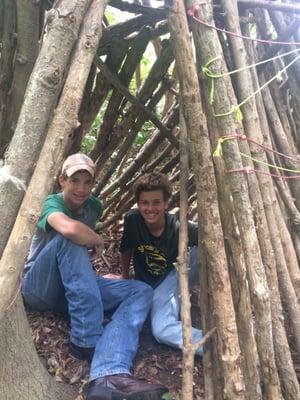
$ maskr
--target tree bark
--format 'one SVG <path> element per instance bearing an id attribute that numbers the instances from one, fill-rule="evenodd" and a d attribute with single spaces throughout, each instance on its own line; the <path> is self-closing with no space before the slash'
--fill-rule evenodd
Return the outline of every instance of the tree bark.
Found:
<path id="1" fill-rule="evenodd" d="M 39 14 L 40 10 L 38 4 L 34 3 L 30 0 L 17 0 L 17 47 L 15 57 L 14 70 L 12 83 L 9 91 L 9 95 L 7 101 L 6 117 L 3 126 L 3 133 L 5 136 L 2 146 L 6 147 L 13 136 L 16 126 L 22 104 L 27 84 L 39 51 Z"/>
<path id="2" fill-rule="evenodd" d="M 229 173 L 228 178 L 230 184 L 236 218 L 243 248 L 246 266 L 248 283 L 250 288 L 252 305 L 255 314 L 256 338 L 265 384 L 266 398 L 280 398 L 280 392 L 278 392 L 279 381 L 276 371 L 271 330 L 272 325 L 269 293 L 260 249 L 256 231 L 256 221 L 252 213 L 252 207 L 246 182 L 241 174 Z M 199 60 L 202 65 L 223 53 L 217 44 L 217 40 L 215 30 L 204 28 L 200 23 L 192 27 L 200 37 L 194 40 L 203 44 L 198 46 Z M 226 113 L 236 103 L 232 90 L 231 83 L 225 77 L 216 81 L 215 96 L 213 107 L 215 114 Z M 223 146 L 223 154 L 227 170 L 240 169 L 242 164 L 239 150 L 234 140 L 227 140 Z M 224 137 L 241 132 L 241 126 L 235 121 L 234 114 L 216 118 L 219 134 Z M 252 392 L 251 398 L 259 398 L 256 385 L 252 385 L 248 376 L 247 380 L 247 393 Z M 200 8 L 200 19 L 212 23 L 206 8 Z M 215 63 L 218 73 L 227 72 L 224 64 L 221 60 Z M 226 17 L 233 18 L 233 12 L 226 3 Z M 241 45 L 235 53 L 242 54 Z M 252 370 L 255 374 L 256 365 L 252 365 Z"/>
<path id="3" fill-rule="evenodd" d="M 62 157 L 70 135 L 77 123 L 80 104 L 88 75 L 98 44 L 101 33 L 101 24 L 104 8 L 103 0 L 93 0 L 85 18 L 78 43 L 74 53 L 68 76 L 57 108 L 33 176 L 18 214 L 16 222 L 0 262 L 0 281 L 1 301 L 0 310 L 0 387 L 3 400 L 55 400 L 59 399 L 74 400 L 74 391 L 70 387 L 56 383 L 47 373 L 39 360 L 30 337 L 30 331 L 20 295 L 15 305 L 11 300 L 12 295 L 17 291 L 15 283 L 17 276 L 23 265 L 44 199 L 53 185 L 55 177 L 61 164 Z"/>
<path id="4" fill-rule="evenodd" d="M 272 131 L 272 137 L 278 151 L 296 159 L 297 155 L 290 146 L 285 132 L 282 125 L 271 94 L 267 87 L 262 94 L 264 102 L 264 106 L 268 117 L 269 125 Z M 300 210 L 300 182 L 297 180 L 292 180 L 289 184 L 298 210 Z M 294 161 L 287 158 L 283 158 L 282 161 L 284 167 L 293 170 L 297 171 L 299 166 L 299 162 Z M 298 268 L 298 279 L 299 281 L 300 273 Z M 260 82 L 265 82 L 262 78 Z M 293 173 L 289 173 L 290 175 Z"/>
<path id="5" fill-rule="evenodd" d="M 55 400 L 59 399 L 70 400 L 74 400 L 75 396 L 74 389 L 69 385 L 58 383 L 47 372 L 41 362 L 34 347 L 30 332 L 30 329 L 25 312 L 21 296 L 19 296 L 15 304 L 8 310 L 6 314 L 0 321 L 0 388 L 2 400 Z"/>
<path id="6" fill-rule="evenodd" d="M 241 356 L 238 341 L 237 331 L 228 270 L 227 266 L 217 199 L 217 192 L 205 115 L 203 113 L 196 69 L 190 44 L 189 31 L 183 1 L 173 1 L 172 6 L 168 4 L 168 19 L 180 85 L 183 112 L 191 147 L 192 164 L 197 188 L 198 198 L 199 223 L 201 232 L 201 252 L 206 253 L 209 264 L 209 281 L 213 305 L 213 313 L 217 331 L 217 350 L 224 378 L 223 385 L 223 399 L 245 399 L 245 392 L 244 381 L 241 369 Z"/>
<path id="7" fill-rule="evenodd" d="M 275 235 L 276 231 L 272 232 L 266 228 L 266 217 L 270 223 L 272 219 L 272 212 L 271 207 L 272 201 L 269 190 L 267 188 L 271 189 L 272 182 L 269 178 L 259 174 L 256 176 L 249 176 L 248 180 L 250 189 L 249 192 L 255 220 L 257 227 L 257 234 L 263 263 L 260 268 L 260 281 L 265 278 L 267 283 L 266 269 L 271 268 L 275 268 L 272 249 L 268 233 Z M 259 299 L 260 307 L 255 306 L 256 300 L 256 295 L 251 287 L 251 277 L 250 284 L 252 301 L 256 310 L 260 309 L 257 315 L 256 320 L 257 327 L 256 338 L 259 356 L 261 361 L 267 399 L 281 398 L 281 391 L 275 361 L 272 335 L 269 329 L 271 325 L 271 307 L 270 298 L 263 299 L 264 295 Z M 249 99 L 242 107 L 243 117 L 243 123 L 246 135 L 258 142 L 262 142 L 262 136 L 261 129 L 257 115 L 256 105 L 253 99 Z M 229 35 L 228 39 L 232 50 L 235 68 L 244 68 L 248 63 L 248 59 L 243 41 L 241 38 Z M 253 93 L 254 89 L 250 73 L 244 70 L 238 73 L 236 78 L 237 86 L 237 97 L 239 102 L 241 102 Z M 240 33 L 238 14 L 236 5 L 226 0 L 223 0 L 222 3 L 226 12 L 226 25 L 228 30 Z M 261 150 L 253 149 L 250 144 L 251 154 L 257 159 L 264 161 L 266 157 Z M 264 207 L 262 201 L 262 197 L 264 201 Z M 263 306 L 264 310 L 260 308 Z"/>
<path id="8" fill-rule="evenodd" d="M 226 219 L 229 217 L 223 214 L 223 222 L 225 222 L 224 233 L 230 245 L 232 254 L 229 254 L 229 262 L 234 262 L 231 268 L 231 277 L 233 284 L 239 277 L 242 281 L 238 286 L 241 297 L 239 300 L 238 308 L 236 308 L 240 345 L 243 356 L 243 370 L 245 379 L 246 391 L 246 399 L 262 399 L 261 390 L 259 386 L 259 378 L 257 368 L 257 359 L 256 346 L 252 346 L 253 340 L 253 336 L 247 303 L 247 292 L 249 284 L 245 275 L 247 261 L 243 244 L 240 228 L 233 225 Z M 223 53 L 220 45 L 217 33 L 213 30 L 204 28 L 199 24 L 192 24 L 192 29 L 196 50 L 199 75 L 204 89 L 203 95 L 203 99 L 206 103 L 206 114 L 209 119 L 209 125 L 211 134 L 216 133 L 215 137 L 211 138 L 213 147 L 216 147 L 219 136 L 231 132 L 235 132 L 240 129 L 231 116 L 226 117 L 224 122 L 214 117 L 214 113 L 223 112 L 232 106 L 235 100 L 231 85 L 227 80 L 221 79 L 216 82 L 216 95 L 212 106 L 209 101 L 210 95 L 209 81 L 203 79 L 201 72 L 201 66 Z M 231 218 L 237 220 L 235 199 L 231 200 L 233 184 L 230 180 L 231 176 L 224 176 L 222 172 L 225 172 L 226 168 L 221 161 L 215 160 L 215 167 L 217 170 L 218 183 L 224 181 L 229 185 L 218 184 L 219 193 L 222 211 L 231 202 L 234 213 Z M 243 200 L 239 201 L 244 204 L 247 190 L 243 183 L 239 188 L 237 187 L 233 189 L 234 193 L 240 193 Z M 201 19 L 211 24 L 212 12 L 210 8 L 200 14 Z M 233 153 L 231 157 L 237 163 L 236 150 L 239 154 L 239 151 L 235 146 L 231 149 Z M 218 64 L 218 71 L 223 73 L 227 71 L 223 63 Z M 225 205 L 222 201 L 223 198 L 227 199 Z M 231 213 L 229 208 L 225 213 Z M 231 226 L 232 233 L 228 232 Z M 243 255 L 243 258 L 240 257 L 240 251 Z M 234 298 L 238 296 L 236 292 Z M 238 318 L 241 314 L 242 319 Z M 245 309 L 241 309 L 244 305 Z"/>
<path id="9" fill-rule="evenodd" d="M 106 98 L 111 87 L 109 80 L 103 75 L 99 70 L 93 83 L 91 93 L 86 93 L 85 94 L 86 99 L 83 100 L 79 115 L 80 126 L 75 130 L 71 149 L 69 153 L 75 153 L 80 151 L 82 141 L 86 133 L 89 132 Z M 126 55 L 128 49 L 127 46 L 123 46 L 117 45 L 112 47 L 107 56 L 105 64 L 113 73 L 117 73 Z"/>
<path id="10" fill-rule="evenodd" d="M 5 165 L 0 168 L 0 256 L 4 249 L 16 217 L 18 209 L 23 198 L 25 186 L 33 172 L 36 161 L 46 134 L 46 128 L 60 92 L 70 55 L 78 35 L 81 22 L 90 1 L 82 0 L 62 0 L 57 9 L 53 10 L 49 16 L 47 36 L 44 41 L 36 64 L 28 84 L 24 101 L 16 129 L 5 159 Z"/>
<path id="11" fill-rule="evenodd" d="M 54 179 L 59 171 L 69 138 L 78 123 L 78 113 L 89 71 L 96 52 L 97 47 L 101 34 L 101 23 L 103 15 L 103 0 L 92 0 L 92 4 L 85 18 L 79 40 L 73 56 L 68 75 L 58 106 L 55 111 L 54 117 L 48 131 L 46 139 L 35 170 L 12 231 L 0 261 L 0 290 L 2 294 L 0 302 L 0 316 L 2 315 L 6 305 L 12 297 L 15 289 L 18 272 L 22 266 L 29 248 L 31 239 L 35 229 L 39 214 L 42 208 L 44 200 L 53 187 Z M 15 248 L 18 248 L 18 257 L 15 256 Z"/>
<path id="12" fill-rule="evenodd" d="M 187 257 L 188 235 L 187 217 L 188 211 L 188 200 L 187 187 L 189 171 L 189 161 L 187 141 L 187 133 L 184 118 L 182 112 L 180 112 L 180 132 L 179 136 L 180 148 L 180 219 L 179 242 L 178 257 L 177 261 L 181 299 L 181 315 L 183 330 L 183 356 L 182 379 L 182 391 L 185 400 L 193 400 L 193 379 L 194 357 L 195 351 L 192 345 L 191 303 L 189 294 Z"/>
<path id="13" fill-rule="evenodd" d="M 151 137 L 147 141 L 142 147 L 136 156 L 134 162 L 126 168 L 122 175 L 111 184 L 102 192 L 101 197 L 105 198 L 117 188 L 120 190 L 124 189 L 125 185 L 145 162 L 153 155 L 153 151 L 157 146 L 163 142 L 164 137 L 161 131 L 155 130 Z M 167 126 L 166 130 L 170 131 L 170 136 L 173 135 L 172 130 L 177 123 L 178 119 L 176 111 L 170 110 L 170 115 L 167 115 L 163 121 L 163 124 Z"/>
<path id="14" fill-rule="evenodd" d="M 99 155 L 99 154 L 106 151 L 106 147 L 115 134 L 114 130 L 114 126 L 120 115 L 122 115 L 122 110 L 125 105 L 122 93 L 116 88 L 114 88 L 104 115 L 101 127 L 99 129 L 97 140 L 93 148 L 90 153 L 90 157 L 95 161 Z M 149 41 L 148 28 L 143 28 L 136 38 L 135 42 L 129 51 L 121 71 L 118 77 L 119 81 L 127 88 L 130 82 L 138 64 L 146 48 Z M 105 70 L 101 67 L 101 71 L 105 76 Z M 99 66 L 100 61 L 96 64 Z"/>
<path id="15" fill-rule="evenodd" d="M 97 171 L 101 170 L 105 164 L 117 147 L 117 146 L 125 136 L 127 142 L 130 136 L 133 142 L 136 135 L 140 130 L 147 119 L 147 117 L 140 113 L 140 108 L 134 105 L 131 105 L 126 112 L 121 122 L 115 123 L 114 132 L 111 137 L 105 148 L 105 151 L 101 151 L 97 160 Z M 140 90 L 138 92 L 136 98 L 143 107 L 150 100 L 150 101 L 147 105 L 147 109 L 152 112 L 154 107 L 155 107 L 161 98 L 163 92 L 158 90 L 154 97 L 155 89 L 159 86 L 159 82 L 163 79 L 168 70 L 168 68 L 173 59 L 172 51 L 171 50 L 170 45 L 167 41 L 160 54 L 150 70 L 146 79 Z M 118 115 L 118 112 L 112 112 L 113 110 L 109 111 L 113 115 Z M 106 129 L 102 124 L 101 132 Z M 160 96 L 156 96 L 158 92 Z"/>
<path id="16" fill-rule="evenodd" d="M 4 131 L 4 124 L 6 119 L 7 109 L 8 108 L 7 103 L 13 75 L 13 71 L 16 43 L 16 0 L 4 0 L 1 4 L 2 7 L 0 16 L 1 26 L 1 36 L 0 41 L 2 45 L 0 52 L 1 55 L 0 60 L 0 158 L 3 158 L 3 156 L 10 139 L 8 132 Z"/>
<path id="17" fill-rule="evenodd" d="M 282 245 L 280 239 L 282 225 L 286 225 L 280 212 L 276 194 L 275 195 L 274 185 L 267 183 L 266 188 L 271 199 L 271 201 L 264 200 L 271 242 L 274 250 L 275 261 L 265 268 L 271 295 L 272 329 L 273 333 L 276 363 L 278 370 L 282 390 L 285 396 L 290 400 L 299 398 L 300 394 L 299 389 L 299 385 L 294 368 L 284 323 L 284 317 L 278 283 L 278 276 L 277 272 L 278 266 L 285 262 Z M 272 144 L 267 117 L 262 96 L 256 95 L 256 101 L 261 129 L 264 135 L 265 144 L 271 148 Z M 252 77 L 255 87 L 259 87 L 259 82 L 257 74 L 253 70 Z M 269 153 L 268 161 L 275 165 L 274 157 Z M 249 51 L 251 63 L 255 62 L 253 51 Z M 279 181 L 278 184 L 283 192 L 283 183 Z M 297 210 L 295 205 L 293 204 L 294 215 Z M 295 322 L 297 327 L 297 318 Z"/>

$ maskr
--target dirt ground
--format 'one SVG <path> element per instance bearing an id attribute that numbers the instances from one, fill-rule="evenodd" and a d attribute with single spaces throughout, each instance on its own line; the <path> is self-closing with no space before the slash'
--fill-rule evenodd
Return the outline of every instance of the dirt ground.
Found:
<path id="1" fill-rule="evenodd" d="M 69 321 L 61 316 L 50 313 L 42 313 L 27 309 L 28 318 L 32 331 L 33 339 L 40 357 L 50 374 L 54 375 L 57 381 L 62 381 L 74 386 L 78 392 L 76 400 L 84 400 L 88 381 L 89 365 L 87 362 L 77 360 L 68 354 L 69 326 Z M 140 344 L 137 355 L 134 362 L 133 373 L 136 378 L 142 379 L 152 383 L 161 383 L 168 387 L 171 395 L 168 400 L 180 400 L 182 372 L 182 356 L 180 350 L 173 349 L 168 346 L 162 345 L 156 342 L 151 333 L 149 319 L 148 319 L 145 324 L 140 337 Z M 98 260 L 94 265 L 96 272 L 103 275 L 110 272 L 119 273 L 118 241 L 113 241 L 109 240 L 106 246 L 105 257 Z M 203 372 L 201 359 L 196 357 L 194 371 L 194 399 L 199 400 L 203 399 Z M 192 315 L 194 316 L 195 324 L 199 326 L 199 311 L 197 305 L 193 305 Z"/>

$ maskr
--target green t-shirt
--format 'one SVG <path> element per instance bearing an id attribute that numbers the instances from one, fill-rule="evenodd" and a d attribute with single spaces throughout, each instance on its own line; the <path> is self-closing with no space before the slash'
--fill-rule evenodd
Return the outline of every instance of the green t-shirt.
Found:
<path id="1" fill-rule="evenodd" d="M 39 220 L 38 225 L 39 228 L 46 232 L 50 231 L 52 228 L 48 225 L 47 221 L 48 217 L 51 213 L 57 212 L 61 212 L 73 219 L 77 220 L 86 224 L 92 229 L 94 229 L 96 224 L 97 219 L 100 217 L 102 210 L 102 206 L 100 202 L 96 197 L 90 196 L 88 200 L 83 204 L 82 211 L 80 214 L 68 209 L 64 203 L 62 193 L 50 195 L 45 199 L 44 207 Z"/>
<path id="2" fill-rule="evenodd" d="M 120 247 L 120 252 L 124 252 L 129 249 L 133 249 L 133 262 L 135 274 L 135 278 L 143 281 L 155 288 L 161 282 L 174 267 L 178 254 L 179 228 L 180 224 L 176 216 L 169 213 L 165 213 L 166 224 L 163 233 L 158 237 L 153 236 L 148 229 L 142 217 L 137 209 L 133 209 L 126 214 L 124 221 L 124 229 Z M 198 245 L 198 225 L 188 220 L 188 246 L 192 247 Z"/>
<path id="3" fill-rule="evenodd" d="M 25 267 L 25 271 L 29 269 L 39 254 L 48 242 L 54 237 L 57 232 L 48 224 L 47 220 L 50 214 L 57 212 L 63 213 L 69 217 L 88 225 L 91 229 L 95 229 L 96 223 L 102 212 L 102 204 L 96 197 L 90 196 L 87 201 L 83 204 L 81 213 L 77 213 L 67 208 L 64 202 L 62 192 L 57 194 L 49 195 L 46 199 L 44 205 L 38 224 L 37 230 L 32 240 L 28 258 Z"/>

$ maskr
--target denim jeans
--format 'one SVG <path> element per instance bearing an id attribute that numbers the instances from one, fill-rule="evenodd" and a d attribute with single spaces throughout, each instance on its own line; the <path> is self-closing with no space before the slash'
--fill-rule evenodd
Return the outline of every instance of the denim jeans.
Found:
<path id="1" fill-rule="evenodd" d="M 174 268 L 160 284 L 154 290 L 153 301 L 151 311 L 151 316 L 152 332 L 157 341 L 171 346 L 177 348 L 183 348 L 182 323 L 180 319 L 180 296 L 179 277 L 176 269 Z M 192 247 L 190 251 L 189 272 L 189 284 L 191 286 L 197 282 L 198 274 L 198 247 Z M 202 337 L 202 330 L 194 328 L 192 328 L 192 338 L 193 342 L 199 341 Z M 201 355 L 203 351 L 201 347 L 195 353 Z"/>
<path id="2" fill-rule="evenodd" d="M 47 310 L 69 313 L 71 324 L 70 340 L 76 345 L 83 347 L 96 347 L 91 366 L 90 379 L 92 380 L 102 376 L 121 373 L 130 373 L 130 369 L 138 347 L 139 333 L 146 318 L 152 302 L 153 290 L 150 286 L 140 281 L 128 280 L 114 280 L 98 277 L 94 273 L 86 247 L 75 244 L 58 233 L 43 249 L 25 276 L 22 291 L 25 301 L 34 308 L 42 311 Z M 115 309 L 110 322 L 104 328 L 102 324 L 104 310 Z"/>

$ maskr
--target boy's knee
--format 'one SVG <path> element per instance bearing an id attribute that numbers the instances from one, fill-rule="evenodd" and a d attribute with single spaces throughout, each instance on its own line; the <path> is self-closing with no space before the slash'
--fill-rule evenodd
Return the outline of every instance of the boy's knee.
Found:
<path id="1" fill-rule="evenodd" d="M 84 252 L 84 255 L 88 256 L 88 251 L 86 246 L 74 243 L 74 242 L 66 237 L 59 233 L 58 232 L 55 236 L 54 241 L 55 239 L 58 246 L 58 248 L 65 252 L 66 250 L 74 252 L 74 256 L 76 254 L 83 254 Z"/>

